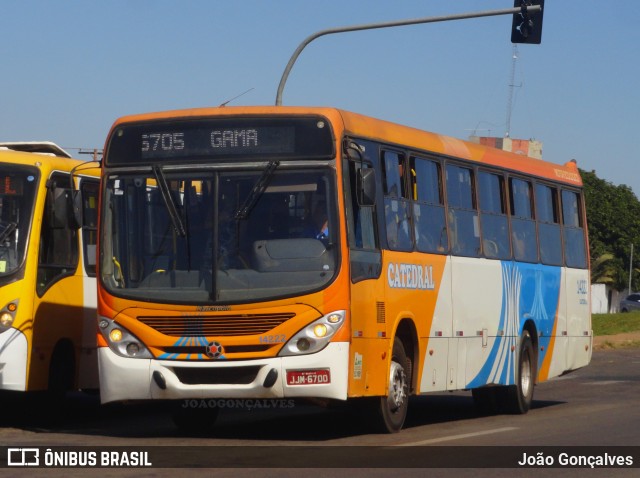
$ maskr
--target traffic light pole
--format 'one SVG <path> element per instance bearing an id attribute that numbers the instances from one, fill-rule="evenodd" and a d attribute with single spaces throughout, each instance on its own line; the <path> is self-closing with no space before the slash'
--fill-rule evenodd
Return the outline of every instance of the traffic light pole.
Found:
<path id="1" fill-rule="evenodd" d="M 314 40 L 320 37 L 331 34 L 394 27 L 457 20 L 514 14 L 518 14 L 531 15 L 542 11 L 541 5 L 524 5 L 520 7 L 507 9 L 477 12 L 459 14 L 446 16 L 426 17 L 421 18 L 388 22 L 366 24 L 322 30 L 315 33 L 306 38 L 297 48 L 294 52 L 285 68 L 278 87 L 276 99 L 276 107 L 282 105 L 282 96 L 286 82 L 295 62 L 305 47 Z"/>

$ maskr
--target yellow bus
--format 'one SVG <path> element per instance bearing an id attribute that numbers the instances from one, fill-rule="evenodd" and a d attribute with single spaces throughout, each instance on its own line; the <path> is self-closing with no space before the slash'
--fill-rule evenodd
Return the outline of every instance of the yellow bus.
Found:
<path id="1" fill-rule="evenodd" d="M 74 159 L 66 152 L 50 141 L 25 143 L 0 143 L 0 390 L 15 391 L 48 391 L 60 399 L 67 390 L 98 389 L 97 359 L 95 347 L 97 203 L 100 170 L 95 163 L 87 163 Z"/>
<path id="2" fill-rule="evenodd" d="M 372 410 L 371 417 L 381 431 L 396 432 L 403 428 L 409 396 L 449 390 L 469 390 L 482 409 L 525 413 L 531 406 L 535 384 L 589 364 L 591 353 L 589 263 L 582 181 L 575 163 L 554 164 L 332 108 L 266 106 L 197 109 L 130 116 L 116 120 L 107 138 L 102 170 L 99 244 L 98 353 L 102 401 L 175 400 L 186 410 L 191 402 L 215 408 L 224 399 L 285 399 L 308 398 L 355 402 Z M 202 419 L 185 413 L 176 422 Z"/>

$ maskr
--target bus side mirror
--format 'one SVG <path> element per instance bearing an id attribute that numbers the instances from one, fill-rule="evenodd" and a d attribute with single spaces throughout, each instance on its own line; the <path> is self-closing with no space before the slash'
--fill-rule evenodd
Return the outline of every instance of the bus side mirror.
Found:
<path id="1" fill-rule="evenodd" d="M 371 169 L 364 169 L 360 168 L 357 173 L 357 201 L 360 206 L 374 206 L 375 204 L 376 189 L 375 170 Z"/>

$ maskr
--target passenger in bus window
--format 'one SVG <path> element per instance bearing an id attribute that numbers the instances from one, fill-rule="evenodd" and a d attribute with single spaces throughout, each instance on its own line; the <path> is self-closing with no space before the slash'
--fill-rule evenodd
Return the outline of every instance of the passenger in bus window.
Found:
<path id="1" fill-rule="evenodd" d="M 526 256 L 526 248 L 525 243 L 524 232 L 520 231 L 513 230 L 512 233 L 513 252 L 516 260 L 523 260 Z"/>
<path id="2" fill-rule="evenodd" d="M 326 208 L 323 203 L 318 203 L 314 209 L 311 219 L 311 224 L 308 224 L 305 229 L 304 236 L 321 240 L 329 240 L 328 218 Z"/>
<path id="3" fill-rule="evenodd" d="M 535 262 L 537 259 L 536 243 L 535 234 L 535 229 L 529 230 L 533 227 L 533 223 L 522 221 L 512 221 L 512 234 L 513 254 L 516 261 Z"/>
<path id="4" fill-rule="evenodd" d="M 392 199 L 385 199 L 385 212 L 387 239 L 391 249 L 396 250 L 409 250 L 411 247 L 411 241 L 409 220 L 407 215 L 406 206 L 403 202 Z"/>

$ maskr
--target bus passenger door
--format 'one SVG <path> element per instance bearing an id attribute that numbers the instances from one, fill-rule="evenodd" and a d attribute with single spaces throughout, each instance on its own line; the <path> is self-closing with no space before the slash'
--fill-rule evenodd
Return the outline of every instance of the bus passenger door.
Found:
<path id="1" fill-rule="evenodd" d="M 79 261 L 78 233 L 72 221 L 70 180 L 68 175 L 55 174 L 48 180 L 44 211 L 41 227 L 34 308 L 33 334 L 28 381 L 28 390 L 44 390 L 48 389 L 69 390 L 73 387 L 76 379 L 76 366 L 78 359 L 78 345 L 81 341 L 83 313 L 83 285 L 81 276 L 76 275 Z"/>
<path id="2" fill-rule="evenodd" d="M 83 178 L 80 185 L 81 210 L 82 218 L 81 224 L 82 266 L 81 272 L 83 285 L 82 322 L 82 337 L 80 345 L 78 371 L 78 388 L 97 390 L 99 386 L 96 335 L 97 301 L 96 267 L 97 221 L 99 180 Z"/>
<path id="3" fill-rule="evenodd" d="M 345 159 L 343 165 L 350 276 L 350 308 L 352 335 L 349 370 L 349 396 L 383 395 L 386 387 L 386 374 L 379 373 L 380 368 L 387 365 L 381 357 L 386 357 L 389 342 L 378 334 L 380 330 L 386 330 L 386 306 L 384 294 L 384 283 L 380 278 L 382 270 L 382 255 L 378 241 L 375 202 L 375 174 L 369 163 L 359 156 L 365 153 L 354 142 L 350 148 L 358 160 Z M 369 147 L 366 152 L 375 151 L 376 147 Z"/>

